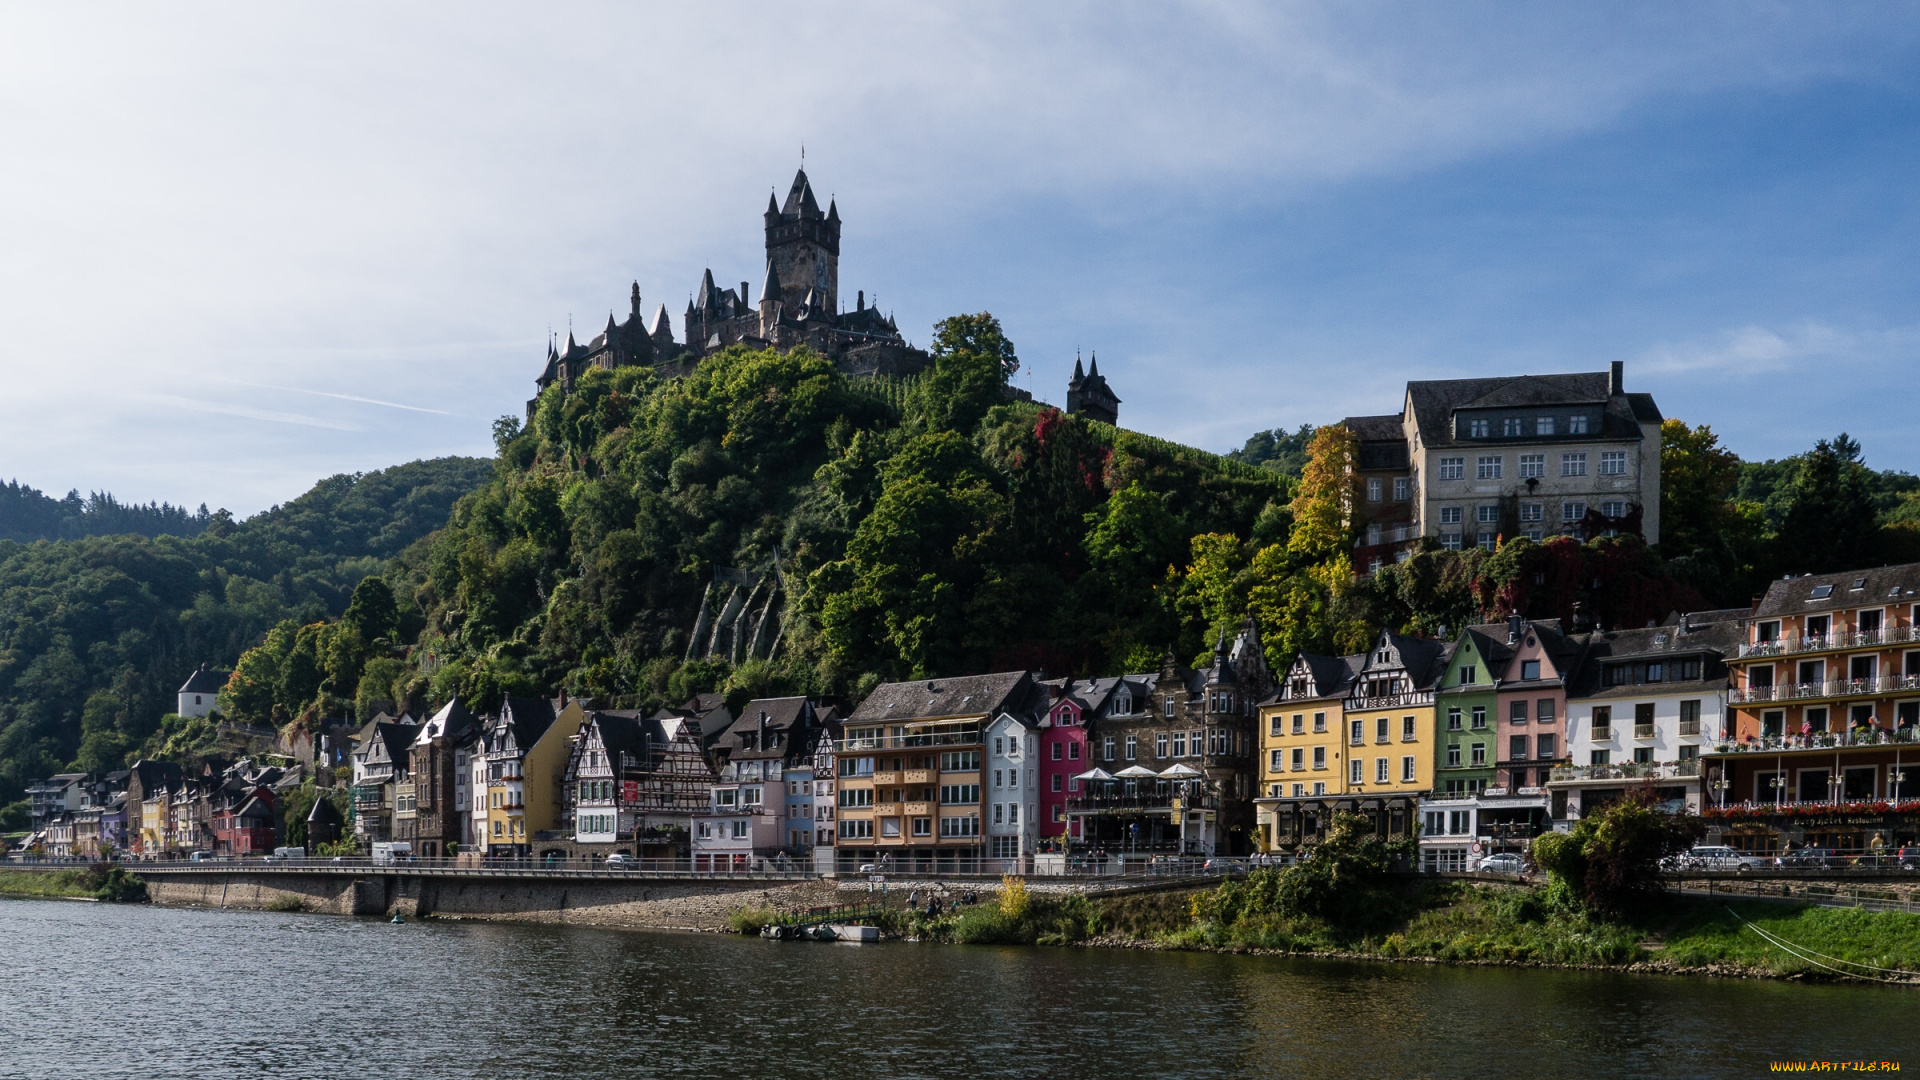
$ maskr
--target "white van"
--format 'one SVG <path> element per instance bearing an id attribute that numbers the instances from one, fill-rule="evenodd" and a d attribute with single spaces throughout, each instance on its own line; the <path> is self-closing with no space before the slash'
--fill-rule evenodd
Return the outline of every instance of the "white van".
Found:
<path id="1" fill-rule="evenodd" d="M 372 845 L 372 862 L 376 864 L 391 864 L 411 861 L 411 846 L 409 842 L 377 842 Z"/>

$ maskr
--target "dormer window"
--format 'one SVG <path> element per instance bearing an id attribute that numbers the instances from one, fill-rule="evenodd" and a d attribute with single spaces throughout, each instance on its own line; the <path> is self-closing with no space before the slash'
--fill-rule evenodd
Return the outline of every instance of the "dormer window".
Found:
<path id="1" fill-rule="evenodd" d="M 1503 437 L 1520 437 L 1522 433 L 1522 420 L 1518 418 L 1508 418 L 1503 420 Z"/>
<path id="2" fill-rule="evenodd" d="M 1578 414 L 1569 417 L 1567 433 L 1571 435 L 1583 435 L 1588 434 L 1588 415 Z"/>
<path id="3" fill-rule="evenodd" d="M 1118 714 L 1130 714 L 1132 710 L 1130 694 L 1123 690 L 1116 698 L 1114 709 Z"/>
<path id="4" fill-rule="evenodd" d="M 1470 420 L 1470 438 L 1490 438 L 1490 421 L 1483 419 Z"/>
<path id="5" fill-rule="evenodd" d="M 1555 435 L 1556 422 L 1554 416 L 1539 416 L 1536 420 L 1536 435 L 1541 436 L 1551 436 Z"/>
<path id="6" fill-rule="evenodd" d="M 1833 593 L 1835 587 L 1830 584 L 1825 584 L 1814 587 L 1809 597 L 1814 600 L 1821 600 L 1830 598 Z"/>

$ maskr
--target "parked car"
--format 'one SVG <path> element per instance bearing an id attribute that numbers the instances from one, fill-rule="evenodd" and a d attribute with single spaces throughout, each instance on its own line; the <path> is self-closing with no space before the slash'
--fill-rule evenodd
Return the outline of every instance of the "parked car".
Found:
<path id="1" fill-rule="evenodd" d="M 1788 869 L 1815 869 L 1836 867 L 1842 865 L 1843 861 L 1832 849 L 1808 847 L 1787 853 L 1777 858 L 1776 865 Z"/>
<path id="2" fill-rule="evenodd" d="M 1767 857 L 1741 853 L 1728 846 L 1710 845 L 1700 845 L 1679 856 L 1677 862 L 1680 869 L 1719 871 L 1746 871 L 1759 870 L 1772 864 Z"/>
<path id="3" fill-rule="evenodd" d="M 604 865 L 611 869 L 632 868 L 637 865 L 636 861 L 630 856 L 623 853 L 616 853 L 608 856 L 605 860 Z"/>
<path id="4" fill-rule="evenodd" d="M 1521 875 L 1525 873 L 1525 859 L 1517 853 L 1498 853 L 1487 856 L 1480 861 L 1477 870 L 1482 873 L 1495 873 Z"/>

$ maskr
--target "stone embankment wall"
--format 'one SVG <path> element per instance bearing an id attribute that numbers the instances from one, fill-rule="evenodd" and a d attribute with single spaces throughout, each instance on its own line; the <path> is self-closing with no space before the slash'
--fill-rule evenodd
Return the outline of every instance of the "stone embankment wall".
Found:
<path id="1" fill-rule="evenodd" d="M 730 911 L 748 906 L 788 911 L 846 901 L 829 882 L 594 880 L 542 878 L 513 879 L 378 875 L 211 872 L 186 874 L 155 874 L 145 877 L 151 902 L 165 905 L 308 911 L 348 915 L 401 915 L 522 922 L 543 922 L 640 928 L 721 929 Z"/>

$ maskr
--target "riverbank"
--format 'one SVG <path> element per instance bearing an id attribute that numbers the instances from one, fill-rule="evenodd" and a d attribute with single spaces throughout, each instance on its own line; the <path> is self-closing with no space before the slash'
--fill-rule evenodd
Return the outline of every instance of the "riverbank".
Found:
<path id="1" fill-rule="evenodd" d="M 1192 889 L 1116 897 L 1028 895 L 1004 904 L 997 890 L 985 890 L 979 903 L 950 909 L 937 916 L 895 908 L 876 919 L 887 937 L 957 944 L 1043 945 L 1191 951 L 1471 965 L 1623 971 L 1742 978 L 1839 980 L 1856 977 L 1920 985 L 1899 973 L 1920 971 L 1920 915 L 1750 900 L 1717 901 L 1678 896 L 1658 898 L 1631 920 L 1608 921 L 1548 901 L 1543 891 L 1520 885 L 1428 883 L 1408 887 L 1365 931 L 1344 930 L 1319 919 L 1241 913 L 1221 921 L 1216 889 Z M 734 928 L 752 933 L 754 919 L 736 917 Z"/>
<path id="2" fill-rule="evenodd" d="M 39 870 L 0 870 L 0 896 L 136 902 L 147 899 L 145 884 L 121 867 L 115 866 L 107 868 L 85 867 L 53 871 Z"/>

